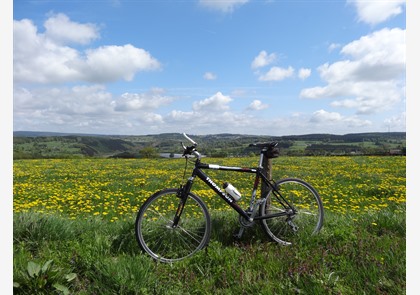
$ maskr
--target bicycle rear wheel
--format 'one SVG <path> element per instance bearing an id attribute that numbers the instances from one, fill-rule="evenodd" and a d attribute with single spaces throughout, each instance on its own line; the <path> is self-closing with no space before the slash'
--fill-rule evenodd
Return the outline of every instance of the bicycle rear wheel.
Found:
<path id="1" fill-rule="evenodd" d="M 173 226 L 173 221 L 181 199 L 178 193 L 179 189 L 166 189 L 153 194 L 141 207 L 137 215 L 135 226 L 136 237 L 141 249 L 155 259 L 164 262 L 172 262 L 184 259 L 192 255 L 207 245 L 210 237 L 211 225 L 210 216 L 206 207 L 200 198 L 189 192 L 181 217 L 177 226 Z"/>
<path id="2" fill-rule="evenodd" d="M 324 216 L 324 211 L 321 199 L 316 190 L 309 184 L 301 179 L 293 178 L 287 178 L 281 180 L 276 183 L 276 191 L 270 190 L 265 201 L 260 205 L 260 215 L 263 216 L 279 213 L 284 213 L 284 215 L 272 218 L 262 219 L 261 225 L 270 238 L 275 241 L 284 245 L 289 245 L 295 242 L 301 237 L 317 233 L 322 228 Z"/>

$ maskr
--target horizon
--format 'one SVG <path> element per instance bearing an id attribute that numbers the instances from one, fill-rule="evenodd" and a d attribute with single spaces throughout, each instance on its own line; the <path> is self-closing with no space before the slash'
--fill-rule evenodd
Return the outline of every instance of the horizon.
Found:
<path id="1" fill-rule="evenodd" d="M 343 136 L 357 134 L 385 134 L 406 133 L 406 131 L 394 131 L 374 132 L 367 132 L 357 132 L 341 134 L 327 133 L 317 133 L 295 134 L 290 134 L 275 136 L 277 135 L 263 134 L 252 134 L 230 133 L 220 133 L 198 134 L 186 134 L 193 136 L 201 136 L 224 135 L 252 136 L 259 136 L 263 137 L 267 136 L 278 137 L 285 137 L 294 136 L 298 137 L 302 136 L 318 135 L 322 135 Z M 66 132 L 37 131 L 24 130 L 20 130 L 16 131 L 13 131 L 13 136 L 15 136 L 15 133 L 30 133 L 51 134 L 52 137 L 55 134 L 63 134 L 58 136 L 76 135 L 81 136 L 117 136 L 121 137 L 142 136 L 156 136 L 168 134 L 172 134 L 177 135 L 177 134 L 182 135 L 182 132 L 166 132 L 162 133 L 140 134 L 102 134 L 88 133 Z"/>

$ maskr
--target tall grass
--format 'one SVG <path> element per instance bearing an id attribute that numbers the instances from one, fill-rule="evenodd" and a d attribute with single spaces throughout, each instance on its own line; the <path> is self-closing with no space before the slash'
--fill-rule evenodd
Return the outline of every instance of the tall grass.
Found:
<path id="1" fill-rule="evenodd" d="M 233 233 L 238 229 L 237 216 L 232 213 L 212 212 L 213 230 L 209 246 L 192 257 L 175 264 L 157 263 L 140 251 L 134 236 L 134 219 L 111 223 L 97 217 L 86 220 L 71 220 L 55 215 L 44 215 L 32 212 L 20 213 L 14 215 L 14 294 L 50 294 L 54 292 L 74 294 L 405 294 L 405 214 L 394 214 L 390 209 L 356 216 L 327 212 L 325 226 L 318 235 L 305 238 L 295 245 L 286 247 L 270 242 L 258 225 L 247 230 L 241 240 L 234 240 Z M 39 284 L 39 276 L 28 276 L 28 264 L 32 262 L 41 266 L 49 260 L 53 261 L 54 276 L 45 278 L 45 283 Z M 57 285 L 65 288 L 57 289 Z"/>

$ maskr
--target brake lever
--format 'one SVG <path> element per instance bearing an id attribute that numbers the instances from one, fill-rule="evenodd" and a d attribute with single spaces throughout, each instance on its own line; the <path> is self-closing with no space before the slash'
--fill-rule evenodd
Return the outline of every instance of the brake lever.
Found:
<path id="1" fill-rule="evenodd" d="M 182 156 L 185 156 L 187 151 L 187 148 L 183 143 L 182 141 L 181 144 L 183 148 L 183 152 Z"/>

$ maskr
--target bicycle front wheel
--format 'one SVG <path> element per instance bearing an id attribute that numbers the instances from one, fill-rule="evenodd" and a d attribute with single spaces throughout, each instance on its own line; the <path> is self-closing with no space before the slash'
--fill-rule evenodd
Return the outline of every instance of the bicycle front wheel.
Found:
<path id="1" fill-rule="evenodd" d="M 301 179 L 291 178 L 287 178 L 281 180 L 276 183 L 276 190 L 270 190 L 265 200 L 260 207 L 260 216 L 265 216 L 280 213 L 280 216 L 264 219 L 262 219 L 262 227 L 272 240 L 285 245 L 289 245 L 295 242 L 299 238 L 319 232 L 323 224 L 324 215 L 324 211 L 321 199 L 316 190 L 309 184 Z"/>
<path id="2" fill-rule="evenodd" d="M 136 219 L 135 228 L 136 237 L 141 249 L 155 259 L 164 262 L 172 262 L 181 260 L 190 256 L 206 246 L 210 237 L 211 225 L 210 216 L 207 208 L 200 198 L 193 194 L 189 193 L 178 224 L 174 226 L 174 218 L 181 200 L 178 189 L 167 189 L 158 192 L 151 196 L 140 208 Z"/>

